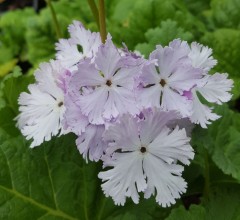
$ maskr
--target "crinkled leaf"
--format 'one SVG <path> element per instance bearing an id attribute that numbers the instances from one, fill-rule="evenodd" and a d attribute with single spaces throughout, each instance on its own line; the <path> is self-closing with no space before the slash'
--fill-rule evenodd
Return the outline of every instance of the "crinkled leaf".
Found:
<path id="1" fill-rule="evenodd" d="M 127 30 L 121 33 L 122 38 L 132 50 L 137 43 L 142 43 L 147 41 L 145 34 L 148 31 L 146 30 L 157 27 L 162 23 L 160 22 L 170 19 L 178 22 L 179 26 L 183 28 L 187 31 L 191 31 L 192 32 L 197 33 L 202 30 L 202 23 L 188 11 L 185 5 L 180 2 L 176 0 L 152 0 L 150 1 L 140 0 L 136 2 L 133 8 L 128 21 L 125 26 Z"/>
<path id="2" fill-rule="evenodd" d="M 239 14 L 240 8 L 240 4 L 239 0 L 212 0 L 211 3 L 211 12 L 212 18 L 214 22 L 217 27 L 240 28 L 239 22 L 240 18 L 240 12 Z"/>
<path id="3" fill-rule="evenodd" d="M 217 29 L 216 31 L 212 32 L 206 33 L 202 40 L 204 44 L 205 44 L 213 48 L 213 53 L 214 57 L 218 60 L 218 64 L 215 69 L 220 72 L 225 72 L 229 73 L 230 77 L 237 77 L 239 81 L 240 76 L 239 74 L 240 64 L 239 60 L 240 54 L 240 32 L 239 30 L 231 29 Z"/>
<path id="4" fill-rule="evenodd" d="M 22 54 L 26 53 L 26 45 L 25 36 L 27 24 L 28 19 L 31 18 L 31 19 L 35 16 L 35 12 L 30 8 L 26 8 L 22 10 L 16 10 L 5 13 L 1 16 L 0 23 L 0 63 L 3 63 L 12 59 L 17 56 L 22 56 Z"/>
<path id="5" fill-rule="evenodd" d="M 168 217 L 164 220 L 177 220 L 181 219 L 188 220 L 205 220 L 206 218 L 206 212 L 204 208 L 202 206 L 192 205 L 189 210 L 187 210 L 182 206 L 178 207 L 180 208 L 173 209 L 169 217 Z"/>
<path id="6" fill-rule="evenodd" d="M 161 22 L 161 26 L 153 29 L 149 29 L 145 34 L 147 41 L 147 43 L 143 43 L 139 44 L 134 48 L 139 51 L 145 55 L 149 55 L 151 51 L 155 49 L 156 45 L 160 44 L 164 46 L 168 45 L 170 41 L 171 41 L 177 38 L 188 41 L 192 41 L 193 40 L 193 36 L 190 32 L 186 32 L 183 28 L 178 27 L 177 22 L 176 22 L 169 19 L 168 20 Z"/>
<path id="7" fill-rule="evenodd" d="M 208 201 L 206 201 L 201 205 L 192 205 L 188 211 L 182 206 L 172 210 L 171 214 L 169 216 L 166 220 L 176 220 L 180 219 L 189 220 L 212 220 L 216 219 L 221 220 L 240 220 L 240 199 L 239 195 L 240 191 L 239 187 L 227 187 L 222 188 L 217 188 L 212 192 Z"/>
<path id="8" fill-rule="evenodd" d="M 105 198 L 100 187 L 100 180 L 96 177 L 101 167 L 96 163 L 86 163 L 82 158 L 75 145 L 75 135 L 70 135 L 62 136 L 45 143 L 38 147 L 33 149 L 29 149 L 29 143 L 21 136 L 14 138 L 10 138 L 0 127 L 0 164 L 1 168 L 0 177 L 0 211 L 2 219 L 55 219 L 80 219 L 97 219 L 101 220 L 120 219 L 133 219 L 151 220 L 155 219 L 154 214 L 159 217 L 168 214 L 169 209 L 167 211 L 158 207 L 154 199 L 144 201 L 137 205 L 130 201 L 123 207 L 115 206 L 110 198 Z"/>
<path id="9" fill-rule="evenodd" d="M 236 113 L 229 109 L 225 106 L 221 106 L 215 109 L 217 113 L 222 116 L 220 119 L 213 123 L 209 126 L 208 130 L 199 129 L 195 129 L 193 136 L 193 143 L 198 147 L 204 147 L 207 149 L 216 165 L 226 174 L 231 175 L 235 178 L 240 181 L 240 150 L 239 152 L 240 146 L 240 113 Z"/>
<path id="10" fill-rule="evenodd" d="M 12 73 L 5 76 L 1 82 L 0 83 L 0 109 L 6 106 L 10 107 L 15 113 L 15 115 L 18 111 L 18 105 L 17 100 L 19 96 L 20 93 L 27 90 L 27 86 L 33 81 L 33 77 L 31 76 L 23 76 L 21 72 L 21 70 L 18 66 L 16 67 L 15 67 Z"/>

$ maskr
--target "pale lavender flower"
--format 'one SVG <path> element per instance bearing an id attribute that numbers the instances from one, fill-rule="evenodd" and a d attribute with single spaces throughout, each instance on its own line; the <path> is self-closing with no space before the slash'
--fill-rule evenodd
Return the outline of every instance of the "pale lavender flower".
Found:
<path id="1" fill-rule="evenodd" d="M 143 192 L 145 199 L 156 194 L 156 200 L 161 206 L 165 207 L 175 203 L 175 199 L 180 198 L 180 195 L 186 191 L 187 184 L 181 176 L 184 167 L 175 163 L 179 161 L 184 164 L 188 165 L 190 160 L 194 155 L 193 150 L 189 144 L 190 139 L 186 135 L 185 129 L 180 129 L 176 126 L 173 130 L 168 127 L 169 123 L 178 118 L 178 114 L 172 111 L 168 112 L 154 110 L 151 112 L 145 111 L 143 120 L 128 114 L 123 115 L 115 125 L 109 127 L 104 136 L 106 141 L 110 142 L 108 149 L 105 151 L 112 156 L 105 156 L 104 165 L 113 168 L 99 173 L 99 177 L 104 181 L 102 188 L 106 196 L 111 196 L 116 204 L 120 205 L 124 205 L 127 197 L 130 197 L 135 203 L 139 203 L 139 192 Z"/>
<path id="2" fill-rule="evenodd" d="M 98 51 L 96 54 L 94 63 L 92 63 L 90 59 L 86 59 L 78 65 L 78 70 L 74 75 L 70 83 L 70 87 L 74 88 L 78 91 L 82 92 L 78 100 L 82 113 L 88 117 L 90 123 L 95 124 L 104 124 L 106 120 L 111 120 L 117 117 L 121 114 L 128 112 L 132 114 L 137 114 L 138 110 L 136 106 L 136 100 L 133 92 L 134 78 L 139 73 L 140 65 L 136 65 L 135 59 L 133 59 L 132 64 L 128 61 L 126 66 L 125 58 L 120 55 L 116 47 L 115 47 L 110 39 L 108 39 L 105 45 L 100 46 Z"/>
<path id="3" fill-rule="evenodd" d="M 164 47 L 158 46 L 156 50 L 151 53 L 150 57 L 150 61 L 143 66 L 142 70 L 142 74 L 140 77 L 140 82 L 144 87 L 139 89 L 139 99 L 141 106 L 146 108 L 151 107 L 161 107 L 165 110 L 177 110 L 185 117 L 191 115 L 191 103 L 184 95 L 183 97 L 183 92 L 189 90 L 196 85 L 198 79 L 202 77 L 202 69 L 192 67 L 190 59 L 188 58 L 189 48 L 186 42 L 178 40 L 174 40 L 176 41 L 171 42 L 168 47 Z"/>

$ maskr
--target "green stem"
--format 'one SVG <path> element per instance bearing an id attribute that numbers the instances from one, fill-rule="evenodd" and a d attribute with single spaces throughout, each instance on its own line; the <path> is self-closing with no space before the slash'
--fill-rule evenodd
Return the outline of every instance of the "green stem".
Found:
<path id="1" fill-rule="evenodd" d="M 205 159 L 205 181 L 204 192 L 204 196 L 206 200 L 208 200 L 210 192 L 210 175 L 209 166 L 209 162 L 208 153 L 206 149 L 205 153 L 205 157 L 204 155 Z"/>
<path id="2" fill-rule="evenodd" d="M 103 43 L 105 43 L 105 42 L 107 35 L 106 28 L 105 15 L 105 11 L 104 0 L 99 0 L 99 16 L 100 32 L 101 38 Z"/>
<path id="3" fill-rule="evenodd" d="M 88 0 L 88 3 L 90 7 L 92 12 L 97 24 L 97 25 L 100 30 L 99 17 L 99 13 L 96 5 L 94 0 Z"/>
<path id="4" fill-rule="evenodd" d="M 51 2 L 51 0 L 45 0 L 50 10 L 52 17 L 55 28 L 56 34 L 58 39 L 62 37 L 61 31 L 60 29 L 59 22 L 58 22 L 56 14 Z"/>

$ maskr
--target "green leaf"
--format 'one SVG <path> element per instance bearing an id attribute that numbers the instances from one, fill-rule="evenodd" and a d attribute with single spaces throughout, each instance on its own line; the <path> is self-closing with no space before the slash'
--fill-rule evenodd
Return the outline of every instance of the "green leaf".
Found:
<path id="1" fill-rule="evenodd" d="M 160 44 L 164 46 L 168 45 L 170 41 L 175 40 L 173 39 L 180 38 L 181 40 L 192 41 L 193 39 L 193 35 L 189 32 L 185 32 L 182 28 L 178 27 L 177 22 L 176 22 L 169 19 L 165 21 L 162 21 L 160 27 L 155 28 L 153 29 L 149 29 L 145 34 L 146 38 L 148 42 L 139 44 L 134 49 L 138 50 L 145 55 L 149 55 L 151 51 L 155 49 L 156 45 Z"/>
<path id="2" fill-rule="evenodd" d="M 177 220 L 181 219 L 188 220 L 206 220 L 206 212 L 204 208 L 202 206 L 192 205 L 189 210 L 187 210 L 182 206 L 178 207 L 180 208 L 173 209 L 170 215 L 164 220 Z"/>
<path id="3" fill-rule="evenodd" d="M 218 71 L 221 72 L 225 72 L 229 73 L 230 77 L 234 77 L 239 80 L 240 78 L 239 72 L 240 66 L 239 60 L 240 52 L 239 47 L 240 49 L 240 32 L 239 30 L 231 29 L 219 29 L 215 31 L 207 33 L 205 35 L 202 39 L 203 43 L 209 46 L 213 49 L 213 55 L 218 61 L 218 65 L 214 68 Z"/>
<path id="4" fill-rule="evenodd" d="M 215 220 L 213 219 L 222 220 L 240 220 L 240 196 L 239 198 L 240 189 L 239 187 L 235 188 L 231 187 L 225 187 L 223 188 L 216 188 L 210 196 L 210 200 L 206 201 L 201 205 L 192 205 L 188 211 L 183 206 L 173 209 L 171 213 L 166 220 L 176 220 L 180 219 L 189 220 Z"/>
<path id="5" fill-rule="evenodd" d="M 33 18 L 35 15 L 35 13 L 32 8 L 26 8 L 22 10 L 16 10 L 5 13 L 1 16 L 0 23 L 0 63 L 3 63 L 8 61 L 12 59 L 17 56 L 19 56 L 25 53 L 26 53 L 26 40 L 25 42 L 26 25 L 29 18 Z"/>
<path id="6" fill-rule="evenodd" d="M 240 146 L 240 113 L 233 112 L 233 111 L 227 108 L 227 106 L 220 106 L 216 108 L 216 113 L 222 116 L 220 119 L 214 122 L 209 126 L 208 130 L 199 129 L 195 129 L 193 136 L 193 143 L 199 147 L 205 147 L 208 151 L 211 157 L 214 162 L 224 173 L 232 176 L 240 182 L 240 150 L 239 152 Z"/>
<path id="7" fill-rule="evenodd" d="M 21 92 L 25 91 L 27 90 L 27 86 L 33 81 L 33 77 L 31 76 L 23 76 L 21 72 L 21 69 L 17 66 L 16 66 L 11 74 L 6 75 L 0 83 L 0 109 L 6 106 L 10 107 L 15 114 L 17 114 L 18 110 L 18 104 L 17 100 Z"/>
<path id="8" fill-rule="evenodd" d="M 15 112 L 9 107 L 5 107 L 1 109 L 0 110 L 0 128 L 7 132 L 9 135 L 14 136 L 18 136 L 20 133 L 16 126 L 16 121 L 14 121 L 14 119 L 16 116 Z"/>
<path id="9" fill-rule="evenodd" d="M 212 0 L 211 3 L 211 12 L 212 18 L 215 23 L 217 27 L 218 27 L 239 28 L 240 12 L 239 14 L 240 8 L 240 4 L 239 0 Z"/>
<path id="10" fill-rule="evenodd" d="M 0 128 L 0 164 L 1 168 L 0 177 L 0 215 L 2 219 L 22 219 L 26 220 L 37 219 L 65 219 L 93 220 L 128 219 L 153 220 L 155 215 L 160 218 L 169 214 L 169 209 L 164 209 L 159 207 L 153 198 L 149 200 L 144 200 L 137 205 L 130 201 L 123 207 L 115 206 L 110 198 L 106 198 L 103 194 L 100 187 L 100 180 L 96 177 L 101 168 L 98 163 L 86 163 L 82 158 L 75 145 L 75 136 L 71 134 L 57 138 L 53 138 L 50 142 L 46 142 L 37 148 L 29 149 L 29 142 L 26 142 L 22 136 L 12 138 Z"/>
<path id="11" fill-rule="evenodd" d="M 35 17 L 28 21 L 27 26 L 26 38 L 28 49 L 28 58 L 32 65 L 36 65 L 43 61 L 47 61 L 50 59 L 54 58 L 56 52 L 55 49 L 55 44 L 58 40 L 56 34 L 54 25 L 51 14 L 49 8 L 45 8 L 41 10 L 39 15 Z M 66 0 L 62 0 L 57 2 L 53 2 L 53 6 L 57 14 L 57 18 L 60 25 L 61 31 L 65 39 L 68 35 L 67 26 L 72 23 L 72 20 L 81 20 L 81 22 L 87 21 L 89 22 L 93 20 L 90 10 L 89 6 L 87 5 L 87 1 L 83 1 L 77 0 L 70 3 Z"/>
<path id="12" fill-rule="evenodd" d="M 139 43 L 143 43 L 147 41 L 145 34 L 147 30 L 152 29 L 158 27 L 161 23 L 163 21 L 170 19 L 177 22 L 180 28 L 181 27 L 185 29 L 183 30 L 190 31 L 195 34 L 199 34 L 204 29 L 202 24 L 199 19 L 195 17 L 187 10 L 186 6 L 177 0 L 150 0 L 152 1 L 138 0 L 132 8 L 131 14 L 130 14 L 128 19 L 125 25 L 125 32 L 124 30 L 120 33 L 122 41 L 126 42 L 130 49 L 132 49 Z"/>
<path id="13" fill-rule="evenodd" d="M 97 182 L 96 174 L 97 168 L 95 164 L 85 164 L 75 146 L 74 141 L 74 136 L 70 135 L 71 136 L 58 138 L 35 149 L 29 149 L 28 144 L 22 137 L 11 139 L 7 139 L 4 135 L 0 142 L 0 162 L 2 171 L 0 175 L 0 189 L 1 219 L 36 219 L 40 218 L 45 219 L 93 219 L 92 205 L 96 202 L 92 199 L 95 197 Z"/>
<path id="14" fill-rule="evenodd" d="M 183 0 L 184 3 L 187 7 L 193 14 L 198 16 L 202 14 L 202 12 L 210 8 L 210 0 L 197 0 L 199 1 L 193 0 Z"/>

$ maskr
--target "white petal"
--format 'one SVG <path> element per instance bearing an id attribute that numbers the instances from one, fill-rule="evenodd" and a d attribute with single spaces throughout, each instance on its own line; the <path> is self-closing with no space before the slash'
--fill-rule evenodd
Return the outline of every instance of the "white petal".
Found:
<path id="1" fill-rule="evenodd" d="M 180 112 L 183 116 L 184 117 L 189 116 L 191 113 L 191 103 L 186 97 L 182 96 L 176 92 L 174 91 L 166 85 L 165 84 L 162 97 L 162 101 L 161 106 L 162 106 L 164 110 L 175 110 Z"/>
<path id="2" fill-rule="evenodd" d="M 106 196 L 111 196 L 117 205 L 124 205 L 127 197 L 131 197 L 135 204 L 139 202 L 139 197 L 138 192 L 144 191 L 147 187 L 145 178 L 144 177 L 142 167 L 142 155 L 138 152 L 133 152 L 129 153 L 122 153 L 120 154 L 115 152 L 114 156 L 115 167 L 107 171 L 100 172 L 98 177 L 107 182 L 102 184 L 102 188 Z"/>
<path id="3" fill-rule="evenodd" d="M 204 86 L 197 89 L 198 92 L 209 102 L 213 103 L 222 104 L 223 102 L 227 102 L 231 99 L 232 95 L 228 92 L 230 92 L 232 87 L 233 87 L 233 82 L 231 79 L 227 79 L 228 75 L 228 74 L 225 73 L 225 74 L 216 73 L 216 74 L 210 76 L 205 80 L 207 81 L 205 85 Z"/>
<path id="4" fill-rule="evenodd" d="M 153 194 L 155 194 L 155 188 L 156 190 L 156 200 L 162 207 L 166 207 L 172 205 L 170 204 L 175 204 L 175 200 L 179 198 L 182 193 L 186 192 L 187 184 L 181 176 L 182 170 L 183 172 L 183 167 L 179 165 L 173 164 L 167 164 L 155 156 L 151 154 L 147 154 L 144 159 L 143 164 L 143 168 L 147 178 L 147 183 L 148 187 L 145 192 L 145 198 L 149 198 Z"/>
<path id="5" fill-rule="evenodd" d="M 149 108 L 152 107 L 160 107 L 160 99 L 162 91 L 162 87 L 158 85 L 155 85 L 148 88 L 143 88 L 139 89 L 137 96 L 138 101 L 141 107 Z"/>
<path id="6" fill-rule="evenodd" d="M 200 124 L 202 128 L 207 128 L 207 124 L 211 124 L 210 120 L 211 121 L 214 121 L 221 117 L 216 114 L 211 112 L 213 111 L 207 106 L 201 103 L 196 93 L 196 89 L 192 90 L 193 98 L 193 113 L 190 118 L 192 122 L 196 124 Z"/>
<path id="7" fill-rule="evenodd" d="M 166 162 L 170 164 L 177 160 L 182 162 L 183 164 L 188 165 L 190 164 L 190 159 L 193 159 L 194 155 L 193 150 L 189 144 L 190 140 L 191 139 L 187 137 L 185 129 L 181 129 L 180 131 L 178 127 L 176 127 L 171 133 L 169 128 L 165 127 L 152 142 L 148 146 L 148 151 L 152 154 L 156 156 Z"/>
<path id="8" fill-rule="evenodd" d="M 40 145 L 44 140 L 46 141 L 50 140 L 52 136 L 56 136 L 62 128 L 62 121 L 65 110 L 63 92 L 56 87 L 56 85 L 52 84 L 52 93 L 49 93 L 40 89 L 39 86 L 34 84 L 29 86 L 30 94 L 26 93 L 21 93 L 18 101 L 20 106 L 19 108 L 20 112 L 17 118 L 20 129 L 24 136 L 28 139 L 34 139 L 30 147 L 34 147 Z"/>
<path id="9" fill-rule="evenodd" d="M 79 45 L 81 46 L 83 51 L 82 52 L 84 57 L 92 58 L 91 57 L 97 52 L 98 48 L 101 44 L 101 40 L 100 35 L 99 33 L 91 32 L 90 30 L 86 30 L 82 24 L 83 23 L 81 23 L 77 21 L 73 21 L 73 24 L 70 25 L 68 29 L 71 36 L 70 40 L 72 44 Z"/>
<path id="10" fill-rule="evenodd" d="M 60 39 L 58 43 L 56 43 L 56 48 L 57 52 L 56 55 L 56 59 L 61 61 L 64 67 L 70 68 L 71 67 L 75 65 L 84 57 L 82 53 L 83 52 L 79 52 L 76 44 L 72 44 L 69 40 L 65 39 Z"/>
<path id="11" fill-rule="evenodd" d="M 208 71 L 217 64 L 217 61 L 211 56 L 212 54 L 212 49 L 195 42 L 194 41 L 191 45 L 191 50 L 189 54 L 190 55 L 188 55 L 192 62 L 192 64 L 194 67 L 201 68 L 205 71 L 207 72 Z"/>

